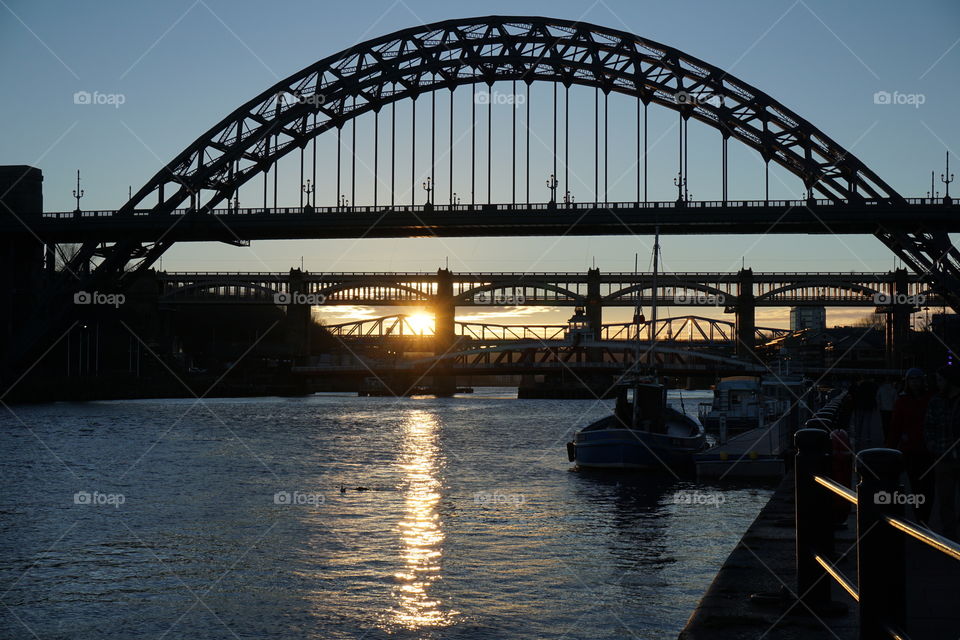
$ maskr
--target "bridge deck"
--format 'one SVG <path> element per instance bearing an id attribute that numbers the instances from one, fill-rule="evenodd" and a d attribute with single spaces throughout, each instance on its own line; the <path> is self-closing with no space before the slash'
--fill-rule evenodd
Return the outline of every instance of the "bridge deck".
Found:
<path id="1" fill-rule="evenodd" d="M 181 209 L 168 213 L 156 213 L 151 210 L 56 212 L 24 217 L 24 221 L 0 217 L 0 233 L 25 233 L 24 223 L 41 239 L 52 242 L 115 241 L 119 239 L 189 241 L 320 238 L 393 237 L 444 237 L 653 234 L 656 228 L 667 234 L 875 234 L 881 225 L 920 225 L 928 231 L 960 232 L 960 203 L 946 204 L 941 200 L 908 199 L 896 204 L 883 200 L 837 202 L 830 200 L 727 201 L 655 202 L 632 202 L 549 204 L 432 205 L 333 207 L 227 208 L 195 213 Z"/>

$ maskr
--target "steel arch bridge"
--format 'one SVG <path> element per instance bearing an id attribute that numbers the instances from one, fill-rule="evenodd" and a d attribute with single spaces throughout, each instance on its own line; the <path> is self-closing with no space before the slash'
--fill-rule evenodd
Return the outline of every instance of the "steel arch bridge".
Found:
<path id="1" fill-rule="evenodd" d="M 163 167 L 118 210 L 76 216 L 90 231 L 41 301 L 34 322 L 25 323 L 27 336 L 14 341 L 14 360 L 25 360 L 67 320 L 63 299 L 74 291 L 122 289 L 137 274 L 149 268 L 187 229 L 223 227 L 219 239 L 242 244 L 252 237 L 273 237 L 266 231 L 279 224 L 301 227 L 300 233 L 315 233 L 314 218 L 293 221 L 304 209 L 274 218 L 250 216 L 251 237 L 238 237 L 224 220 L 244 217 L 230 202 L 240 187 L 258 175 L 266 177 L 282 158 L 299 151 L 327 131 L 337 131 L 367 112 L 377 114 L 386 106 L 463 86 L 545 82 L 566 88 L 578 86 L 637 99 L 638 113 L 653 104 L 679 113 L 682 150 L 687 123 L 692 119 L 718 130 L 723 142 L 724 199 L 715 203 L 693 203 L 682 193 L 675 204 L 639 202 L 629 203 L 606 203 L 595 188 L 595 201 L 585 213 L 573 207 L 565 218 L 554 207 L 483 205 L 492 222 L 472 230 L 471 235 L 502 235 L 508 219 L 518 211 L 557 218 L 554 225 L 538 222 L 522 233 L 550 233 L 589 212 L 607 220 L 607 226 L 583 227 L 597 233 L 612 233 L 623 208 L 644 211 L 648 222 L 686 216 L 700 224 L 690 230 L 711 229 L 729 214 L 726 187 L 726 148 L 731 138 L 758 152 L 768 167 L 772 161 L 803 181 L 807 201 L 783 202 L 780 213 L 801 213 L 810 230 L 828 210 L 833 220 L 854 219 L 856 232 L 871 231 L 917 273 L 924 274 L 953 308 L 960 309 L 960 256 L 946 232 L 957 224 L 956 205 L 907 201 L 854 155 L 823 132 L 766 93 L 704 61 L 673 48 L 624 31 L 569 20 L 523 16 L 488 16 L 450 20 L 406 29 L 364 42 L 322 59 L 273 85 L 223 118 Z M 745 214 L 752 210 L 773 219 L 771 201 L 736 203 Z M 390 217 L 391 207 L 367 212 L 373 220 Z M 413 221 L 426 211 L 411 207 L 406 216 Z M 921 209 L 931 215 L 913 220 L 907 214 Z M 684 180 L 684 151 L 680 151 L 680 179 Z M 670 204 L 670 208 L 646 208 L 658 204 Z"/>
<path id="2" fill-rule="evenodd" d="M 593 87 L 607 95 L 620 93 L 676 111 L 685 124 L 691 117 L 720 131 L 726 159 L 726 142 L 730 137 L 759 152 L 766 163 L 775 162 L 802 180 L 809 198 L 817 194 L 828 201 L 854 203 L 867 199 L 906 204 L 901 196 L 854 155 L 803 118 L 762 91 L 716 67 L 676 49 L 627 32 L 575 21 L 527 16 L 490 16 L 452 20 L 406 29 L 359 44 L 325 58 L 284 79 L 235 110 L 193 142 L 143 186 L 116 213 L 120 216 L 167 216 L 185 204 L 191 212 L 211 212 L 254 176 L 266 174 L 277 161 L 326 131 L 335 130 L 366 112 L 378 112 L 386 105 L 439 90 L 502 81 L 545 82 Z M 945 232 L 891 225 L 876 229 L 875 235 L 917 272 L 930 273 L 940 289 L 951 293 L 954 306 L 960 309 L 960 256 Z M 153 263 L 174 241 L 162 237 L 146 243 L 135 239 L 117 242 L 108 249 L 88 240 L 74 259 L 75 272 L 98 253 L 104 258 L 96 270 L 104 275 L 120 275 L 135 260 L 142 269 Z"/>

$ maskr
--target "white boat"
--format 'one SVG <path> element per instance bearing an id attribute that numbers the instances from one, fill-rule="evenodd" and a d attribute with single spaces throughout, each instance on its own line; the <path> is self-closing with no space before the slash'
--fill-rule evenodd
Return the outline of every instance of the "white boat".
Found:
<path id="1" fill-rule="evenodd" d="M 700 404 L 698 411 L 698 418 L 706 430 L 720 434 L 725 441 L 727 434 L 735 434 L 770 424 L 778 419 L 789 409 L 792 396 L 784 392 L 784 386 L 793 386 L 798 383 L 790 375 L 770 379 L 753 376 L 733 376 L 720 379 L 714 388 L 713 402 Z"/>

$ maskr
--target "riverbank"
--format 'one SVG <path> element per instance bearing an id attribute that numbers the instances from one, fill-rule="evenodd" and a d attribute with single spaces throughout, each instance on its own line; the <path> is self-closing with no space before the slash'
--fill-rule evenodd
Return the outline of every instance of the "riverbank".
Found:
<path id="1" fill-rule="evenodd" d="M 792 471 L 784 479 L 725 562 L 679 636 L 679 640 L 727 640 L 764 638 L 771 640 L 814 640 L 819 639 L 854 640 L 857 634 L 856 608 L 850 605 L 845 615 L 827 617 L 810 615 L 803 607 L 792 602 L 796 587 L 794 516 L 794 477 Z M 853 528 L 849 525 L 836 533 L 836 549 L 843 553 L 850 549 L 854 538 Z M 834 601 L 846 603 L 850 601 L 832 584 Z M 856 559 L 848 557 L 839 566 L 849 575 L 857 575 L 847 564 Z"/>

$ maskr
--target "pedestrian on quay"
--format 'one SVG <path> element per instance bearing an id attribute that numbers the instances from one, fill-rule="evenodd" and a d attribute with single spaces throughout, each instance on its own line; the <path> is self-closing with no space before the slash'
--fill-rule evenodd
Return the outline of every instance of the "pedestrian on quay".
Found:
<path id="1" fill-rule="evenodd" d="M 891 379 L 883 379 L 876 392 L 876 403 L 880 416 L 884 442 L 889 438 L 890 428 L 894 406 L 898 397 L 898 392 Z"/>
<path id="2" fill-rule="evenodd" d="M 912 493 L 921 497 L 915 502 L 916 517 L 923 525 L 928 523 L 933 504 L 934 477 L 932 472 L 928 473 L 934 460 L 927 449 L 924 438 L 924 421 L 928 405 L 933 393 L 928 387 L 924 370 L 917 368 L 911 368 L 904 375 L 903 390 L 896 399 L 891 415 L 889 432 L 886 438 L 886 446 L 902 451 L 906 471 Z"/>
<path id="3" fill-rule="evenodd" d="M 946 365 L 937 370 L 937 384 L 939 391 L 929 402 L 924 423 L 924 433 L 926 446 L 934 460 L 932 466 L 926 473 L 934 475 L 934 492 L 939 512 L 941 534 L 952 539 L 957 539 L 958 521 L 956 505 L 957 492 L 960 479 L 960 454 L 957 444 L 960 433 L 960 366 Z"/>

